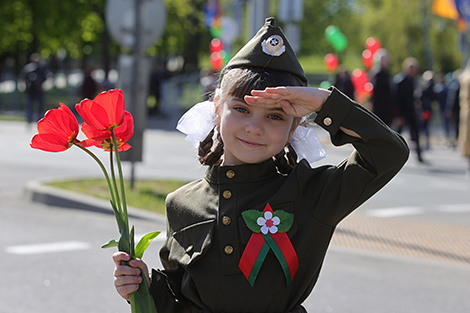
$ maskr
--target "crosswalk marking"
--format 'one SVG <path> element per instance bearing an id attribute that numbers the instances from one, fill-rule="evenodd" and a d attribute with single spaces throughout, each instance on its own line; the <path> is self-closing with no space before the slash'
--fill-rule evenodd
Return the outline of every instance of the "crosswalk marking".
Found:
<path id="1" fill-rule="evenodd" d="M 461 213 L 470 212 L 470 204 L 463 203 L 465 204 L 444 204 L 431 207 L 410 206 L 396 207 L 385 208 L 371 209 L 365 211 L 365 214 L 372 217 L 388 218 L 395 217 L 414 215 L 418 215 L 432 212 L 447 213 Z"/>
<path id="2" fill-rule="evenodd" d="M 390 217 L 401 216 L 412 215 L 421 214 L 425 212 L 425 209 L 421 207 L 409 206 L 407 207 L 401 207 L 376 209 L 367 211 L 367 215 L 375 217 L 380 217 L 385 218 Z"/>
<path id="3" fill-rule="evenodd" d="M 92 244 L 87 242 L 79 241 L 63 241 L 61 242 L 41 243 L 35 244 L 7 246 L 4 250 L 6 253 L 18 255 L 28 255 L 49 253 L 71 251 L 92 249 Z M 162 232 L 152 241 L 161 244 L 166 238 L 166 232 Z M 135 234 L 135 242 L 137 243 L 145 234 Z"/>
<path id="4" fill-rule="evenodd" d="M 44 253 L 59 252 L 67 251 L 84 250 L 91 248 L 91 244 L 86 242 L 76 241 L 66 241 L 62 242 L 58 242 L 38 244 L 23 245 L 9 246 L 5 248 L 5 252 L 12 254 L 21 255 L 40 254 Z"/>
<path id="5" fill-rule="evenodd" d="M 440 205 L 438 208 L 439 211 L 453 213 L 466 212 L 470 212 L 470 204 L 450 204 L 446 205 Z"/>

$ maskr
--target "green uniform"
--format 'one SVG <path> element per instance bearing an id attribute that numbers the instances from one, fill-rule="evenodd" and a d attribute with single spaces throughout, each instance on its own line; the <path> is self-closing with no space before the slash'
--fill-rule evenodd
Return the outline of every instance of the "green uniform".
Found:
<path id="1" fill-rule="evenodd" d="M 334 231 L 339 222 L 380 189 L 400 170 L 408 158 L 409 150 L 403 138 L 391 130 L 374 115 L 333 88 L 332 92 L 314 121 L 330 133 L 333 145 L 339 146 L 350 143 L 356 148 L 350 157 L 335 166 L 321 166 L 313 169 L 305 160 L 298 163 L 289 175 L 279 175 L 272 160 L 259 164 L 250 164 L 234 166 L 216 166 L 208 168 L 204 178 L 185 185 L 168 196 L 167 201 L 168 237 L 160 252 L 165 271 L 153 271 L 151 289 L 160 312 L 211 312 L 216 313 L 273 312 L 307 312 L 301 305 L 311 292 L 318 278 L 325 255 Z M 254 285 L 250 285 L 238 266 L 242 254 L 252 233 L 240 214 L 246 210 L 263 210 L 268 202 L 274 211 L 279 210 L 294 214 L 294 221 L 287 234 L 297 254 L 299 267 L 291 283 L 287 286 L 282 267 L 272 251 L 266 256 Z M 352 137 L 339 130 L 340 126 L 356 132 L 361 138 Z"/>

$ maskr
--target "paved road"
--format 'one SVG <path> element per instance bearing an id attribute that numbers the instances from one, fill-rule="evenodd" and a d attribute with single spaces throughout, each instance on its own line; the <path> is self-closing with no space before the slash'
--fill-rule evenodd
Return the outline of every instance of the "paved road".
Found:
<path id="1" fill-rule="evenodd" d="M 313 293 L 306 303 L 309 312 L 370 312 L 389 313 L 402 312 L 433 313 L 470 311 L 469 291 L 470 263 L 466 258 L 469 245 L 470 213 L 470 183 L 464 175 L 465 163 L 456 152 L 438 144 L 426 155 L 431 165 L 419 165 L 412 156 L 402 172 L 388 186 L 341 224 L 325 263 L 321 277 Z M 118 297 L 112 285 L 112 250 L 100 250 L 99 245 L 116 236 L 117 231 L 112 215 L 70 209 L 31 202 L 25 195 L 25 186 L 32 181 L 78 177 L 100 176 L 99 169 L 90 158 L 77 149 L 55 154 L 33 150 L 27 146 L 35 131 L 22 123 L 0 121 L 0 141 L 3 147 L 0 157 L 0 206 L 1 218 L 0 256 L 2 260 L 0 289 L 2 293 L 0 312 L 130 312 L 127 304 Z M 189 143 L 183 141 L 183 135 L 170 131 L 151 129 L 145 135 L 145 149 L 144 162 L 135 168 L 138 178 L 171 177 L 193 179 L 201 176 L 204 171 L 198 164 Z M 138 233 L 165 228 L 162 219 L 153 215 L 149 218 L 133 220 Z M 151 266 L 159 267 L 158 248 L 162 241 L 156 240 L 144 257 Z M 326 144 L 329 157 L 325 162 L 336 162 L 348 155 L 348 148 L 336 149 Z M 458 249 L 464 253 L 455 255 L 449 247 L 465 247 Z"/>

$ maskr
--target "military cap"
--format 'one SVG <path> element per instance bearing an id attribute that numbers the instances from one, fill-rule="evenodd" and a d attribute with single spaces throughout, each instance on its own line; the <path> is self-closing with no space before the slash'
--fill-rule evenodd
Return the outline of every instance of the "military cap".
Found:
<path id="1" fill-rule="evenodd" d="M 272 16 L 266 19 L 265 23 L 253 38 L 240 49 L 237 53 L 228 63 L 225 68 L 250 67 L 254 67 L 279 70 L 289 72 L 299 77 L 303 82 L 307 83 L 307 79 L 294 51 L 282 30 L 275 25 L 275 20 Z"/>

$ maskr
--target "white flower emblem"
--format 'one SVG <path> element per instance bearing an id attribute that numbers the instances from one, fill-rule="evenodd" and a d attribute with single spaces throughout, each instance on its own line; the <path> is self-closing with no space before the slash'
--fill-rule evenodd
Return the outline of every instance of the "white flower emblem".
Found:
<path id="1" fill-rule="evenodd" d="M 257 220 L 257 224 L 262 227 L 261 228 L 261 232 L 265 235 L 269 232 L 273 234 L 277 233 L 278 229 L 277 225 L 281 224 L 280 223 L 280 218 L 276 216 L 274 217 L 273 218 L 273 213 L 269 211 L 265 211 L 267 212 L 264 212 L 264 218 L 260 216 Z"/>
<path id="2" fill-rule="evenodd" d="M 272 35 L 267 39 L 262 42 L 262 48 L 263 52 L 269 55 L 275 56 L 279 56 L 283 53 L 284 53 L 286 48 L 285 47 L 282 37 L 278 35 Z"/>

